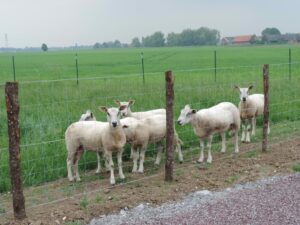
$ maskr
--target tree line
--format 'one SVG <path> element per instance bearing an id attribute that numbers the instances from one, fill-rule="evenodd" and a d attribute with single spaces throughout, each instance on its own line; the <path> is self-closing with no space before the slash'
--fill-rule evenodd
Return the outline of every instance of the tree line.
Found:
<path id="1" fill-rule="evenodd" d="M 196 30 L 188 29 L 183 30 L 181 33 L 173 33 L 175 32 L 169 33 L 166 37 L 160 30 L 148 36 L 142 37 L 141 40 L 137 37 L 133 38 L 130 44 L 123 44 L 117 40 L 113 42 L 95 43 L 93 48 L 97 49 L 102 48 L 109 48 L 132 47 L 136 47 L 134 48 L 143 47 L 152 47 L 175 46 L 192 46 L 211 45 L 215 45 L 219 42 L 220 38 L 220 33 L 218 30 L 205 27 L 202 27 Z"/>

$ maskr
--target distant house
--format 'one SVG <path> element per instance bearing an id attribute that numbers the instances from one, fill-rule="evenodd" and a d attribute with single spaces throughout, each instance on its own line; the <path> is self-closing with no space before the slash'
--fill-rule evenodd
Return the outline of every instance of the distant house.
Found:
<path id="1" fill-rule="evenodd" d="M 223 45 L 231 45 L 233 43 L 234 37 L 223 37 L 220 41 L 220 43 L 218 44 Z"/>
<path id="2" fill-rule="evenodd" d="M 250 44 L 254 43 L 255 41 L 256 36 L 254 35 L 244 35 L 242 36 L 235 36 L 232 43 L 237 45 Z"/>
<path id="3" fill-rule="evenodd" d="M 263 36 L 263 41 L 266 43 L 271 44 L 288 43 L 300 43 L 300 34 L 298 33 L 287 33 L 287 34 L 269 35 L 267 35 Z"/>

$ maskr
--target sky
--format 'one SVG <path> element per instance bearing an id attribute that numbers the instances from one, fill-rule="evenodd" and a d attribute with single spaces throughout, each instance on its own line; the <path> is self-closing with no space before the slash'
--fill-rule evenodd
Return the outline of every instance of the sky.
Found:
<path id="1" fill-rule="evenodd" d="M 5 47 L 5 34 L 7 34 L 9 47 L 40 47 L 43 42 L 52 47 L 72 46 L 76 44 L 81 45 L 92 45 L 97 42 L 120 40 L 123 43 L 130 43 L 132 38 L 150 35 L 157 31 L 161 31 L 166 35 L 171 32 L 178 33 L 187 28 L 196 29 L 203 26 L 219 30 L 222 37 L 227 36 L 254 34 L 259 35 L 265 27 L 276 27 L 283 33 L 300 33 L 300 0 L 294 0 L 195 0 L 0 0 L 0 47 Z"/>

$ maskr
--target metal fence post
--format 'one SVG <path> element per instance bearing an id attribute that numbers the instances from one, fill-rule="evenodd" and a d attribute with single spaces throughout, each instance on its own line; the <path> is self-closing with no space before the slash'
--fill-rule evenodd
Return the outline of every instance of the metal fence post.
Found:
<path id="1" fill-rule="evenodd" d="M 16 77 L 15 68 L 15 59 L 13 55 L 12 57 L 13 71 L 13 80 L 16 81 Z"/>
<path id="2" fill-rule="evenodd" d="M 291 60 L 292 62 L 291 53 L 291 48 L 289 48 L 289 80 L 291 80 Z"/>
<path id="3" fill-rule="evenodd" d="M 214 77 L 216 83 L 217 75 L 217 54 L 215 49 L 214 54 Z"/>
<path id="4" fill-rule="evenodd" d="M 165 173 L 165 181 L 172 181 L 173 179 L 173 167 L 174 163 L 173 152 L 174 133 L 173 112 L 174 92 L 173 88 L 174 84 L 173 76 L 171 71 L 167 71 L 166 73 L 165 71 L 166 91 L 166 126 L 167 130 L 166 137 L 166 152 Z"/>
<path id="5" fill-rule="evenodd" d="M 267 151 L 268 143 L 268 135 L 269 117 L 269 65 L 267 64 L 266 63 L 263 67 L 263 78 L 264 96 L 264 106 L 263 125 L 263 134 L 262 147 L 262 151 L 265 152 Z"/>
<path id="6" fill-rule="evenodd" d="M 13 203 L 14 217 L 20 220 L 26 218 L 25 205 L 25 201 L 23 193 L 21 176 L 20 153 L 20 137 L 19 118 L 19 114 L 18 91 L 18 82 L 7 82 L 5 88 L 5 92 L 7 115 L 8 125 L 9 147 L 9 157 L 10 171 L 12 190 Z"/>
<path id="7" fill-rule="evenodd" d="M 141 57 L 142 69 L 143 83 L 144 84 L 145 84 L 145 80 L 144 67 L 144 56 L 142 51 L 141 53 Z"/>
<path id="8" fill-rule="evenodd" d="M 76 70 L 77 86 L 79 83 L 79 76 L 78 63 L 78 56 L 76 52 L 75 56 Z"/>

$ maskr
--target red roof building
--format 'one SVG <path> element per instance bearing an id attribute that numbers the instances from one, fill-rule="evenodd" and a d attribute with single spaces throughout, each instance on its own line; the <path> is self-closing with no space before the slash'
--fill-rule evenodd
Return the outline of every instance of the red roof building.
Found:
<path id="1" fill-rule="evenodd" d="M 255 35 L 244 35 L 242 36 L 238 36 L 234 37 L 233 44 L 251 44 L 255 39 Z"/>

